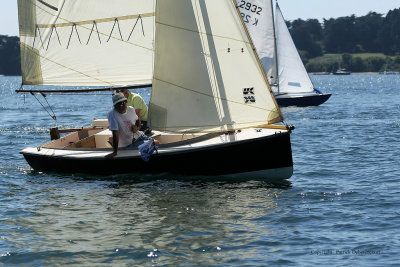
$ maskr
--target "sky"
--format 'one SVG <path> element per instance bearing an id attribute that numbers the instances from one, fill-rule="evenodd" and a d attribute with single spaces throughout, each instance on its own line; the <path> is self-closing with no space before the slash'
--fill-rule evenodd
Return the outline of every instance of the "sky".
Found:
<path id="1" fill-rule="evenodd" d="M 314 18 L 322 22 L 323 18 L 327 19 L 353 15 L 362 16 L 367 14 L 371 11 L 382 14 L 386 14 L 390 10 L 397 8 L 400 8 L 400 0 L 278 0 L 279 5 L 286 20 L 290 20 L 291 21 L 300 18 L 304 20 Z M 18 36 L 18 21 L 17 0 L 0 0 L 0 35 Z"/>

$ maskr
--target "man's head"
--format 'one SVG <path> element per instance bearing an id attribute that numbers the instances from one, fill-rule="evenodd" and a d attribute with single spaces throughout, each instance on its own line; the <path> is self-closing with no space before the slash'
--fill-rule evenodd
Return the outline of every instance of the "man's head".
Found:
<path id="1" fill-rule="evenodd" d="M 114 108 L 120 113 L 125 113 L 127 108 L 127 100 L 123 94 L 122 93 L 118 93 L 112 96 L 112 97 Z"/>
<path id="2" fill-rule="evenodd" d="M 128 99 L 129 95 L 129 93 L 128 89 L 121 89 L 117 90 L 117 93 L 122 93 L 125 97 L 126 98 Z"/>

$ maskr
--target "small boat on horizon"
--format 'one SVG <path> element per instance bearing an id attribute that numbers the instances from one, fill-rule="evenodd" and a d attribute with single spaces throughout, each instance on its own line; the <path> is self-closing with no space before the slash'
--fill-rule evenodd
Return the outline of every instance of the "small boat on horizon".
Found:
<path id="1" fill-rule="evenodd" d="M 332 73 L 334 74 L 332 75 L 349 75 L 352 73 L 344 68 L 340 68 Z"/>
<path id="2" fill-rule="evenodd" d="M 394 71 L 382 71 L 384 72 L 380 72 L 379 74 L 386 75 L 396 75 L 400 74 L 400 72 Z"/>

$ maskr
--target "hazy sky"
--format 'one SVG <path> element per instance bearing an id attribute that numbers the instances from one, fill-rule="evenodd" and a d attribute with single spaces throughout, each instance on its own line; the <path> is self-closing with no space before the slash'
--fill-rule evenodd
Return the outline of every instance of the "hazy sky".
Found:
<path id="1" fill-rule="evenodd" d="M 321 21 L 324 17 L 326 19 L 352 15 L 360 16 L 365 15 L 371 11 L 383 14 L 386 14 L 390 9 L 400 8 L 400 0 L 279 0 L 278 2 L 281 8 L 283 14 L 286 20 L 293 20 L 299 18 L 306 19 L 315 18 Z M 18 36 L 18 23 L 17 0 L 0 0 L 0 35 Z"/>

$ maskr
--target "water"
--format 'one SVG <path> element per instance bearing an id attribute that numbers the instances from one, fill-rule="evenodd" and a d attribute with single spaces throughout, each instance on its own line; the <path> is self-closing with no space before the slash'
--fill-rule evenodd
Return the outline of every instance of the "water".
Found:
<path id="1" fill-rule="evenodd" d="M 35 172 L 31 170 L 19 152 L 23 147 L 40 145 L 49 138 L 48 128 L 55 125 L 53 120 L 31 95 L 25 97 L 13 92 L 20 85 L 20 77 L 0 77 L 0 265 L 11 266 L 143 266 L 314 266 L 318 265 L 341 266 L 398 266 L 400 246 L 400 186 L 400 75 L 353 75 L 347 76 L 311 76 L 317 88 L 333 94 L 330 100 L 319 107 L 307 108 L 286 108 L 282 110 L 287 122 L 297 127 L 291 136 L 295 170 L 289 186 L 281 186 L 252 181 L 236 183 L 191 180 L 185 181 L 169 175 L 135 177 L 139 182 L 129 181 L 131 174 L 104 178 L 98 177 Z M 99 94 L 95 96 L 68 96 L 50 95 L 46 97 L 52 105 L 59 124 L 68 127 L 78 127 L 90 124 L 92 118 L 104 118 L 111 105 L 110 95 Z M 142 89 L 142 94 L 148 102 L 149 92 Z"/>

